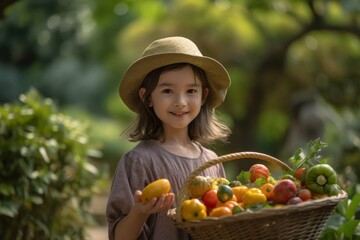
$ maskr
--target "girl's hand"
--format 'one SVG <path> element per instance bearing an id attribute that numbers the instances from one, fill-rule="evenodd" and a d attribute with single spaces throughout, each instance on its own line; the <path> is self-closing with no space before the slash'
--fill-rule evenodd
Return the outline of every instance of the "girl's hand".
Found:
<path id="1" fill-rule="evenodd" d="M 161 211 L 169 209 L 172 205 L 174 201 L 175 197 L 174 193 L 169 193 L 166 195 L 162 195 L 158 198 L 154 198 L 146 204 L 144 204 L 141 200 L 142 191 L 138 190 L 134 192 L 134 200 L 135 204 L 134 206 L 137 210 L 143 214 L 147 214 L 148 215 L 160 212 Z"/>

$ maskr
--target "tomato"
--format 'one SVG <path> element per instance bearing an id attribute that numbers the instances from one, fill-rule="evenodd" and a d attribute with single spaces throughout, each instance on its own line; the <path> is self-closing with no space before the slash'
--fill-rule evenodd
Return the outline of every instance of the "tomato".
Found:
<path id="1" fill-rule="evenodd" d="M 261 186 L 260 190 L 264 193 L 267 199 L 267 200 L 271 200 L 273 195 L 273 193 L 274 185 L 270 183 L 268 183 L 264 184 L 263 186 Z"/>
<path id="2" fill-rule="evenodd" d="M 262 178 L 266 179 L 268 178 L 270 174 L 269 170 L 265 165 L 261 164 L 255 164 L 253 165 L 252 165 L 249 171 L 251 175 L 250 176 L 250 181 L 254 183 L 257 178 Z"/>
<path id="3" fill-rule="evenodd" d="M 192 220 L 196 220 L 201 219 L 207 217 L 206 206 L 199 200 L 195 198 L 187 200 L 186 200 L 182 202 L 181 211 L 181 215 L 184 220 L 188 221 Z"/>
<path id="4" fill-rule="evenodd" d="M 307 201 L 311 199 L 312 197 L 311 191 L 305 188 L 304 189 L 300 189 L 297 194 L 298 197 L 304 201 Z"/>
<path id="5" fill-rule="evenodd" d="M 215 208 L 219 201 L 219 200 L 217 196 L 217 190 L 216 190 L 213 189 L 208 191 L 203 195 L 202 200 L 204 203 L 206 207 L 210 209 Z"/>
<path id="6" fill-rule="evenodd" d="M 209 216 L 212 217 L 219 217 L 232 215 L 232 210 L 229 208 L 225 206 L 222 206 L 220 207 L 215 208 L 210 212 Z"/>
<path id="7" fill-rule="evenodd" d="M 225 202 L 233 198 L 233 192 L 230 186 L 226 185 L 222 185 L 220 186 L 219 187 L 217 193 L 217 197 L 220 201 L 224 203 Z"/>
<path id="8" fill-rule="evenodd" d="M 170 183 L 168 179 L 159 179 L 149 184 L 143 189 L 141 198 L 143 203 L 145 203 L 145 204 L 152 200 L 153 198 L 157 198 L 161 196 L 162 194 L 166 194 L 169 193 L 171 187 Z"/>
<path id="9" fill-rule="evenodd" d="M 303 183 L 305 182 L 305 178 L 307 170 L 306 168 L 300 168 L 296 170 L 294 174 L 294 177 Z"/>
<path id="10" fill-rule="evenodd" d="M 242 186 L 234 187 L 232 189 L 233 193 L 236 197 L 237 198 L 237 202 L 242 202 L 243 200 L 243 196 L 244 194 L 248 189 L 249 188 L 243 185 Z"/>

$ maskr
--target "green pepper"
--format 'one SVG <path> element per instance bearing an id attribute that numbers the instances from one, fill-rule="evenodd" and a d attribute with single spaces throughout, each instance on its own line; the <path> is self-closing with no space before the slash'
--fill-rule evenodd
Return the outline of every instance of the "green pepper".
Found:
<path id="1" fill-rule="evenodd" d="M 308 189 L 315 193 L 322 194 L 326 193 L 325 192 L 325 187 L 328 188 L 327 185 L 337 184 L 337 175 L 335 171 L 330 165 L 326 164 L 318 164 L 313 166 L 307 171 L 306 176 L 306 185 Z"/>
<path id="2" fill-rule="evenodd" d="M 325 193 L 329 196 L 336 196 L 342 192 L 342 191 L 339 185 L 335 184 L 329 184 L 325 185 L 324 189 Z"/>

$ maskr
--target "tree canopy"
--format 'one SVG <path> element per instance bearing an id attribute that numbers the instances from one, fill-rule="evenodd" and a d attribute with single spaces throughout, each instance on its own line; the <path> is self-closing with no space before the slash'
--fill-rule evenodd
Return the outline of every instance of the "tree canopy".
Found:
<path id="1" fill-rule="evenodd" d="M 228 144 L 217 146 L 218 154 L 246 150 L 257 150 L 284 157 L 296 147 L 318 136 L 340 136 L 344 129 L 335 126 L 348 126 L 345 121 L 350 121 L 352 131 L 358 132 L 356 121 L 350 119 L 359 119 L 360 89 L 359 75 L 360 52 L 359 1 L 312 0 L 302 1 L 278 0 L 274 1 L 200 0 L 117 1 L 113 0 L 102 2 L 91 0 L 80 1 L 60 0 L 39 1 L 35 0 L 5 1 L 0 9 L 5 9 L 0 25 L 0 102 L 10 102 L 32 85 L 47 97 L 51 97 L 62 106 L 75 105 L 93 114 L 115 119 L 125 125 L 132 121 L 133 114 L 127 110 L 118 97 L 117 88 L 122 75 L 130 63 L 140 56 L 145 47 L 156 38 L 177 35 L 188 37 L 196 42 L 203 54 L 219 60 L 229 71 L 232 81 L 225 103 L 220 106 L 218 111 L 233 131 Z M 346 149 L 359 149 L 357 134 L 347 141 Z M 316 106 L 327 112 L 316 118 Z M 305 113 L 309 115 L 304 119 L 310 119 L 306 125 L 300 119 Z M 293 134 L 298 127 L 301 137 Z"/>

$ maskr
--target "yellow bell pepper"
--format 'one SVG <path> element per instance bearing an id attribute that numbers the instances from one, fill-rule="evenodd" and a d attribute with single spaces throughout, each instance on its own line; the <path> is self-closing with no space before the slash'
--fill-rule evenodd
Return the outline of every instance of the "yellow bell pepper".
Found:
<path id="1" fill-rule="evenodd" d="M 181 206 L 181 215 L 184 220 L 189 221 L 194 220 L 198 220 L 207 217 L 207 213 L 206 206 L 199 200 L 195 198 L 192 198 L 194 199 L 184 200 Z"/>
<path id="2" fill-rule="evenodd" d="M 267 200 L 266 196 L 262 192 L 259 188 L 251 188 L 247 190 L 243 196 L 243 200 L 245 207 L 256 204 L 266 202 Z"/>

